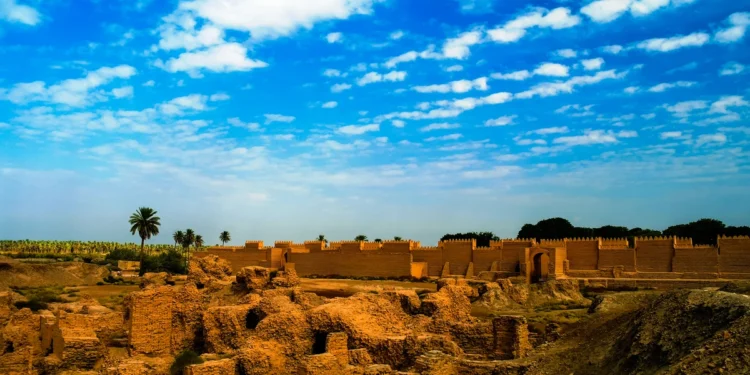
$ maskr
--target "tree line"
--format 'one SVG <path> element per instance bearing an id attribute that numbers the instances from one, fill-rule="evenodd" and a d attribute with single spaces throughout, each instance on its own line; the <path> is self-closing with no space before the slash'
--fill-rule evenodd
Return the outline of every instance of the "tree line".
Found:
<path id="1" fill-rule="evenodd" d="M 534 224 L 524 224 L 518 233 L 516 238 L 540 239 L 548 239 L 581 238 L 591 237 L 614 238 L 627 238 L 632 245 L 634 237 L 657 236 L 672 236 L 692 238 L 694 244 L 716 245 L 717 237 L 721 235 L 730 236 L 750 236 L 750 226 L 728 226 L 719 220 L 706 218 L 685 224 L 673 225 L 662 231 L 637 227 L 633 228 L 608 225 L 596 228 L 580 227 L 573 226 L 569 221 L 563 218 L 557 217 L 542 220 Z M 500 239 L 491 232 L 469 232 L 465 233 L 447 234 L 442 237 L 441 241 L 456 239 L 476 239 L 477 246 L 486 247 L 491 243 Z"/>

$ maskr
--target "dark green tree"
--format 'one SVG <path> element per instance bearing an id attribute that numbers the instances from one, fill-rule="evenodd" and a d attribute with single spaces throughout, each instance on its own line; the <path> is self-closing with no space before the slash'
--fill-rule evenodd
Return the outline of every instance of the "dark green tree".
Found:
<path id="1" fill-rule="evenodd" d="M 144 248 L 145 240 L 150 239 L 151 237 L 159 234 L 160 218 L 156 216 L 157 212 L 151 208 L 147 207 L 140 207 L 137 211 L 130 216 L 129 223 L 131 227 L 130 231 L 134 236 L 137 232 L 141 239 L 140 260 L 142 262 L 144 258 Z"/>
<path id="2" fill-rule="evenodd" d="M 182 242 L 184 237 L 184 232 L 181 230 L 177 230 L 173 235 L 173 239 L 175 242 L 175 247 L 179 246 Z"/>
<path id="3" fill-rule="evenodd" d="M 471 239 L 475 239 L 477 247 L 489 247 L 491 241 L 495 241 L 499 240 L 499 236 L 495 236 L 493 232 L 468 232 L 466 233 L 446 234 L 439 240 L 444 241 L 448 240 Z"/>
<path id="4" fill-rule="evenodd" d="M 394 236 L 394 241 L 401 241 L 403 240 L 402 237 L 398 236 Z"/>
<path id="5" fill-rule="evenodd" d="M 366 241 L 368 240 L 366 235 L 357 235 L 354 240 L 355 241 Z"/>
<path id="6" fill-rule="evenodd" d="M 222 247 L 223 246 L 228 242 L 231 241 L 231 236 L 229 232 L 227 231 L 222 231 L 220 234 L 219 238 L 222 243 Z"/>

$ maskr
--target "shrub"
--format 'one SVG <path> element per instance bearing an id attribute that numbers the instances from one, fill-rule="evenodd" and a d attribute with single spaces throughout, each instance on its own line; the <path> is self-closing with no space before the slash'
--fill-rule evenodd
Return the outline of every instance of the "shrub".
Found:
<path id="1" fill-rule="evenodd" d="M 204 362 L 204 361 L 198 354 L 193 351 L 189 350 L 185 350 L 178 355 L 170 368 L 170 374 L 175 375 L 179 375 L 183 374 L 185 367 L 195 364 L 200 364 Z"/>

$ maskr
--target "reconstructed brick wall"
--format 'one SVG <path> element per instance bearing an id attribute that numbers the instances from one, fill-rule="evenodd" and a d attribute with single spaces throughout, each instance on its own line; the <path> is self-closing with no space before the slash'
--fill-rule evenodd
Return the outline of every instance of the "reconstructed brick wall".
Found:
<path id="1" fill-rule="evenodd" d="M 596 270 L 598 267 L 599 240 L 568 240 L 566 243 L 567 255 L 570 265 L 570 270 Z"/>
<path id="2" fill-rule="evenodd" d="M 625 272 L 636 272 L 636 262 L 635 249 L 629 248 L 604 248 L 599 251 L 599 269 L 610 269 L 616 266 L 623 266 Z"/>
<path id="3" fill-rule="evenodd" d="M 637 238 L 635 242 L 636 258 L 636 267 L 639 272 L 672 272 L 673 245 L 675 241 L 671 238 L 643 239 Z"/>
<path id="4" fill-rule="evenodd" d="M 425 262 L 412 262 L 411 265 L 411 276 L 416 278 L 427 277 L 428 275 L 428 264 Z"/>
<path id="5" fill-rule="evenodd" d="M 289 253 L 289 262 L 295 264 L 296 271 L 299 276 L 320 275 L 326 275 L 388 277 L 411 276 L 411 253 L 384 253 L 380 251 L 371 251 L 345 252 L 334 250 L 329 251 L 305 253 Z"/>
<path id="6" fill-rule="evenodd" d="M 428 276 L 440 277 L 441 273 L 444 262 L 443 261 L 443 253 L 440 248 L 435 247 L 431 248 L 417 248 L 412 252 L 412 256 L 413 262 L 424 262 L 428 264 Z"/>
<path id="7" fill-rule="evenodd" d="M 412 241 L 384 241 L 382 244 L 382 250 L 386 252 L 410 252 L 412 248 Z"/>
<path id="8" fill-rule="evenodd" d="M 499 248 L 479 248 L 473 252 L 474 273 L 478 273 L 482 271 L 490 271 L 493 262 L 502 260 L 502 254 L 503 250 Z M 511 266 L 509 264 L 508 268 Z"/>
<path id="9" fill-rule="evenodd" d="M 525 248 L 532 247 L 536 244 L 531 241 L 511 241 L 503 240 L 503 249 L 498 271 L 509 272 L 516 272 L 519 262 L 520 264 L 521 256 Z"/>
<path id="10" fill-rule="evenodd" d="M 724 273 L 750 273 L 750 238 L 744 237 L 738 238 L 719 238 L 718 242 L 720 254 L 719 257 L 719 272 Z"/>
<path id="11" fill-rule="evenodd" d="M 443 262 L 449 262 L 450 266 L 450 275 L 465 275 L 469 264 L 472 262 L 472 253 L 476 243 L 472 241 L 456 241 L 445 241 L 440 243 L 443 249 Z"/>
<path id="12" fill-rule="evenodd" d="M 682 273 L 718 273 L 719 263 L 718 249 L 713 247 L 701 247 L 691 248 L 676 248 L 673 263 L 672 271 Z"/>

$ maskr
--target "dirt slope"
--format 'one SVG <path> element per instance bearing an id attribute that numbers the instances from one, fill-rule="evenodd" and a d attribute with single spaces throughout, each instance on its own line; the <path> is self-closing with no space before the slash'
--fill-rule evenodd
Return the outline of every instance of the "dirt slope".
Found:
<path id="1" fill-rule="evenodd" d="M 37 287 L 60 286 L 94 285 L 108 275 L 109 272 L 106 267 L 79 262 L 69 262 L 37 264 L 24 263 L 8 259 L 0 259 L 0 289 L 4 289 L 12 286 L 17 287 Z"/>

